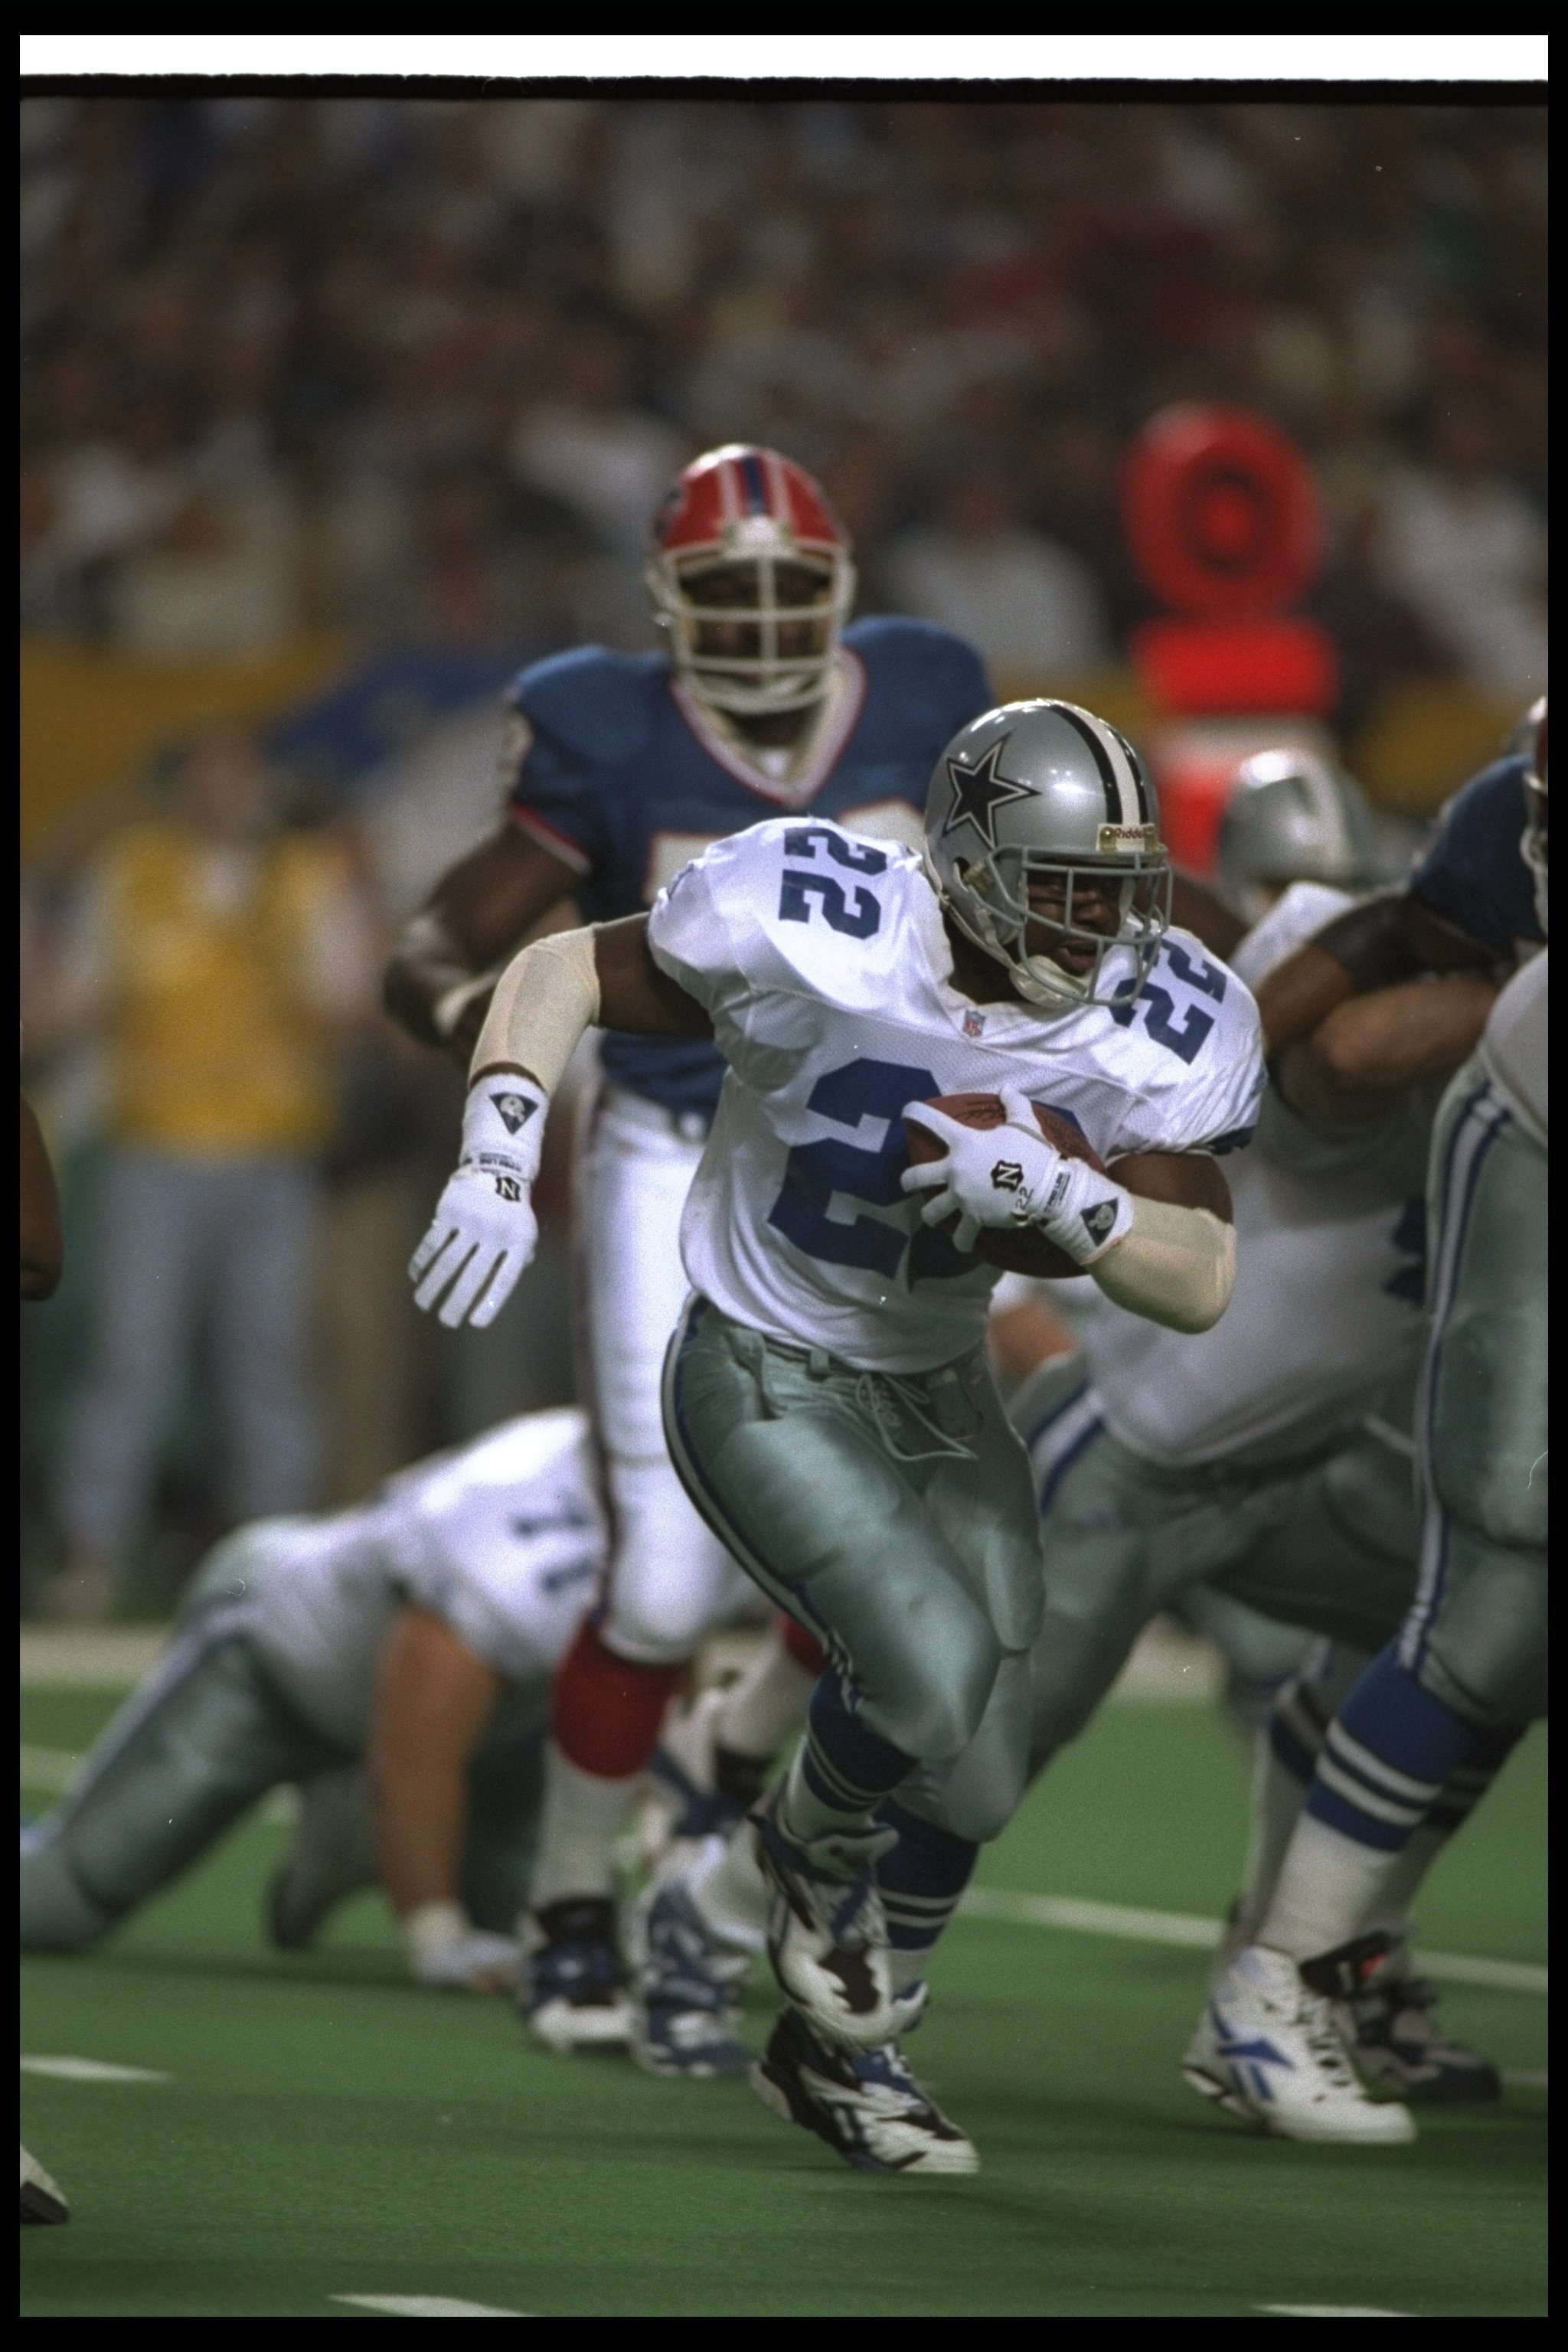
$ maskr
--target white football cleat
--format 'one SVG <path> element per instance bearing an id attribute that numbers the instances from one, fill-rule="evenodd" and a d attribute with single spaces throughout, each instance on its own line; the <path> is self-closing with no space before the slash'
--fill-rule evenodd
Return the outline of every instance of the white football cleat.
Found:
<path id="1" fill-rule="evenodd" d="M 1404 2105 L 1372 2100 L 1358 2078 L 1327 1994 L 1316 1991 L 1289 1955 L 1254 1944 L 1239 1953 L 1215 1986 L 1182 2063 L 1183 2076 L 1194 2089 L 1271 2135 L 1304 2142 L 1354 2145 L 1401 2145 L 1415 2138 L 1415 2124 Z"/>
<path id="2" fill-rule="evenodd" d="M 816 2032 L 848 2050 L 878 2050 L 914 2026 L 924 2005 L 925 1985 L 895 1990 L 885 1916 L 875 1876 L 874 1864 L 897 1841 L 892 1829 L 869 1826 L 863 1832 L 835 1832 L 803 1843 L 784 1825 L 783 1782 L 769 1790 L 749 1816 L 757 1832 L 756 1853 L 771 1889 L 767 1947 L 775 1975 L 786 1996 L 808 2017 Z"/>

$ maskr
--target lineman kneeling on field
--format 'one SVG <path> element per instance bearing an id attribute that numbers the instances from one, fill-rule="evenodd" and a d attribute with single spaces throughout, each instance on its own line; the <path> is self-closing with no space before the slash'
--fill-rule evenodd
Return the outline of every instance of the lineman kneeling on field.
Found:
<path id="1" fill-rule="evenodd" d="M 279 1946 L 303 1947 L 343 1895 L 380 1879 L 398 1917 L 412 1972 L 425 1985 L 494 1990 L 516 1978 L 514 1930 L 531 1863 L 552 1673 L 575 1630 L 602 1563 L 604 1538 L 581 1414 L 559 1410 L 523 1416 L 393 1478 L 369 1504 L 333 1515 L 255 1521 L 219 1542 L 198 1574 L 168 1650 L 100 1739 L 63 1803 L 22 1834 L 21 1941 L 24 1951 L 86 1948 L 202 1855 L 237 1817 L 279 1783 L 300 1783 L 303 1815 L 290 1855 L 272 1885 L 268 1927 Z"/>

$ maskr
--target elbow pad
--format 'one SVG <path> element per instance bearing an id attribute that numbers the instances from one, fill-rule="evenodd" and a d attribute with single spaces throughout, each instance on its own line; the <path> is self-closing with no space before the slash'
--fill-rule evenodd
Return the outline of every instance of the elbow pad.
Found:
<path id="1" fill-rule="evenodd" d="M 593 926 L 555 933 L 525 948 L 505 967 L 497 983 L 470 1064 L 470 1083 L 487 1069 L 510 1068 L 531 1075 L 547 1097 L 556 1089 L 581 1036 L 599 1018 L 600 998 Z"/>
<path id="2" fill-rule="evenodd" d="M 1225 1310 L 1236 1280 L 1237 1251 L 1235 1230 L 1205 1208 L 1183 1207 L 1134 1195 L 1131 1229 L 1088 1268 L 1105 1296 L 1126 1309 L 1171 1328 L 1195 1334 L 1212 1328 Z"/>
<path id="3" fill-rule="evenodd" d="M 1350 973 L 1358 994 L 1394 985 L 1417 976 L 1425 967 L 1411 944 L 1405 920 L 1405 897 L 1403 891 L 1374 896 L 1351 908 L 1330 921 L 1310 942 L 1329 953 Z"/>

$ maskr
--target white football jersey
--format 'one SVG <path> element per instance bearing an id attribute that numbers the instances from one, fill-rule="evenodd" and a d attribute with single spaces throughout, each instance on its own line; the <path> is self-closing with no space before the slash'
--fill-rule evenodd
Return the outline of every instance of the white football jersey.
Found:
<path id="1" fill-rule="evenodd" d="M 519 1416 L 468 1444 L 397 1474 L 368 1505 L 323 1517 L 266 1521 L 243 1533 L 244 1626 L 281 1689 L 312 1725 L 348 1747 L 359 1747 L 368 1735 L 377 1654 L 397 1607 L 410 1601 L 446 1621 L 465 1644 L 510 1683 L 546 1685 L 591 1600 L 605 1549 L 584 1416 L 572 1409 Z"/>
<path id="2" fill-rule="evenodd" d="M 1548 1147 L 1548 1081 L 1547 1067 L 1548 989 L 1547 950 L 1542 950 L 1524 963 L 1502 990 L 1489 1015 L 1479 1049 L 1480 1061 L 1491 1081 L 1531 1137 L 1545 1150 Z"/>
<path id="3" fill-rule="evenodd" d="M 1135 1452 L 1167 1467 L 1215 1460 L 1247 1448 L 1297 1452 L 1349 1418 L 1417 1356 L 1422 1338 L 1426 1163 L 1432 1120 L 1445 1079 L 1410 1089 L 1385 1118 L 1354 1120 L 1330 1139 L 1313 1131 L 1269 1087 L 1252 1143 L 1226 1164 L 1237 1235 L 1237 1285 L 1224 1317 L 1205 1334 L 1179 1334 L 1132 1317 L 1102 1299 L 1089 1323 L 1085 1346 L 1092 1381 L 1107 1425 Z M 1237 948 L 1234 961 L 1252 983 L 1353 901 L 1321 885 L 1295 884 Z"/>
<path id="4" fill-rule="evenodd" d="M 710 1013 L 728 1069 L 715 1123 L 689 1196 L 680 1242 L 692 1286 L 739 1322 L 870 1370 L 924 1370 L 955 1358 L 981 1341 L 994 1271 L 920 1223 L 919 1202 L 899 1188 L 908 1160 L 901 1110 L 921 1098 L 1013 1086 L 1070 1118 L 1100 1155 L 1229 1150 L 1252 1129 L 1263 1085 L 1257 1010 L 1245 985 L 1185 932 L 1171 932 L 1136 1004 L 1050 1015 L 1016 999 L 980 1006 L 956 988 L 939 899 L 916 856 L 856 838 L 831 823 L 775 820 L 716 843 L 661 892 L 649 919 L 654 959 Z"/>

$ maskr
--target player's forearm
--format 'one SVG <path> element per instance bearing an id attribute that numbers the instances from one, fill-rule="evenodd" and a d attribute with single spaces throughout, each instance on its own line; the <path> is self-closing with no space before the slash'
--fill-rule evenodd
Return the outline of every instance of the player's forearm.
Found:
<path id="1" fill-rule="evenodd" d="M 463 1841 L 467 1811 L 466 1785 L 462 1767 L 425 1755 L 392 1760 L 378 1754 L 374 1766 L 377 1851 L 380 1874 L 393 1909 L 401 1918 L 426 1902 L 458 1900 Z"/>
<path id="2" fill-rule="evenodd" d="M 1422 1079 L 1445 1075 L 1458 1067 L 1478 1044 L 1497 993 L 1490 981 L 1472 973 L 1425 977 L 1347 1001 L 1284 1054 L 1279 1064 L 1279 1082 L 1288 1100 L 1306 1116 L 1377 1108 L 1389 1095 Z"/>
<path id="3" fill-rule="evenodd" d="M 1229 1301 L 1237 1271 L 1235 1229 L 1210 1209 L 1134 1196 L 1131 1229 L 1089 1269 L 1104 1295 L 1121 1307 L 1165 1327 L 1190 1333 L 1202 1333 L 1217 1322 Z"/>
<path id="4" fill-rule="evenodd" d="M 384 1642 L 378 1666 L 370 1752 L 380 1871 L 389 1898 L 400 1917 L 425 1902 L 455 1900 L 460 1881 L 460 1855 L 467 1823 L 467 1766 L 500 1690 L 499 1677 L 438 1618 L 412 1605 L 401 1611 Z"/>
<path id="5" fill-rule="evenodd" d="M 489 1070 L 508 1070 L 531 1076 L 546 1095 L 553 1092 L 584 1029 L 596 1024 L 644 1035 L 704 1037 L 713 1034 L 707 1013 L 655 964 L 647 947 L 646 916 L 554 935 L 522 950 L 500 975 L 473 1057 L 471 1076 L 475 1081 Z"/>
<path id="6" fill-rule="evenodd" d="M 494 982 L 494 970 L 483 969 L 454 937 L 439 913 L 425 909 L 410 919 L 386 968 L 382 988 L 385 1011 L 419 1043 L 454 1052 L 465 1062 L 471 1054 Z"/>

